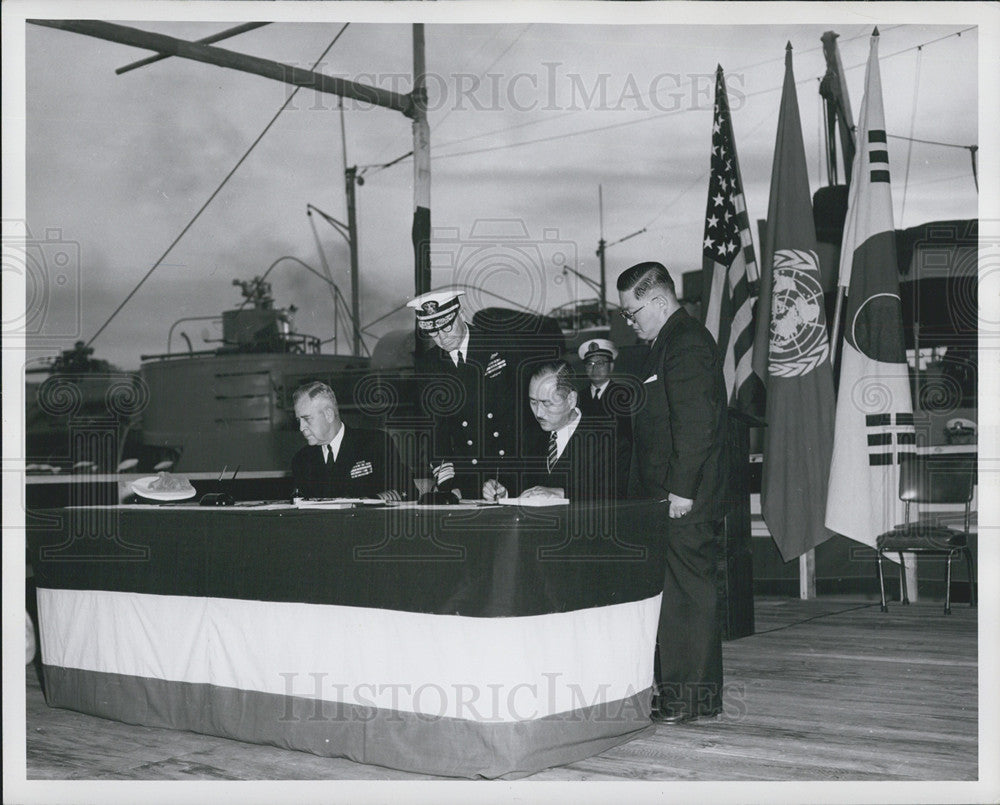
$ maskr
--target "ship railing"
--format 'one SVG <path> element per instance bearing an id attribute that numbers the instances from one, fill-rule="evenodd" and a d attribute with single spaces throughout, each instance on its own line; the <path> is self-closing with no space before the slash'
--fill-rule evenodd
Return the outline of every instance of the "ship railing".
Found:
<path id="1" fill-rule="evenodd" d="M 316 336 L 291 333 L 293 334 L 283 334 L 276 340 L 257 344 L 253 343 L 244 344 L 226 343 L 221 348 L 173 353 L 147 354 L 140 355 L 140 361 L 162 361 L 226 355 L 263 353 L 265 352 L 283 354 L 321 354 L 321 340 Z"/>
<path id="2" fill-rule="evenodd" d="M 188 359 L 192 357 L 213 356 L 217 354 L 217 350 L 213 349 L 205 350 L 191 351 L 180 353 L 144 354 L 140 355 L 140 361 L 163 360 L 177 360 Z"/>

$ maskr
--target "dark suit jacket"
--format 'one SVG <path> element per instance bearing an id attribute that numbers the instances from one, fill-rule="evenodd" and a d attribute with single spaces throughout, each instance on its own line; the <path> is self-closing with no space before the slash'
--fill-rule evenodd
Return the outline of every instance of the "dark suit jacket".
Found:
<path id="1" fill-rule="evenodd" d="M 572 501 L 585 501 L 615 499 L 623 487 L 619 484 L 615 425 L 603 419 L 582 417 L 565 449 L 550 471 L 546 467 L 547 454 L 550 434 L 536 425 L 525 432 L 521 470 L 513 487 L 507 486 L 509 495 L 517 496 L 527 489 L 537 485 L 562 488 L 566 497 Z"/>
<path id="2" fill-rule="evenodd" d="M 694 507 L 683 520 L 687 523 L 716 519 L 724 515 L 726 490 L 725 438 L 727 404 L 720 354 L 708 330 L 681 308 L 667 320 L 654 341 L 640 377 L 646 395 L 638 404 L 634 419 L 634 448 L 629 480 L 629 497 L 664 499 L 671 493 L 694 500 Z"/>
<path id="3" fill-rule="evenodd" d="M 592 386 L 589 381 L 581 387 L 578 393 L 578 406 L 586 420 L 597 420 L 613 423 L 615 430 L 616 451 L 615 460 L 617 465 L 618 497 L 626 497 L 629 467 L 631 462 L 633 437 L 632 416 L 637 394 L 634 387 L 612 379 L 608 383 L 599 399 L 595 400 L 592 396 Z"/>
<path id="4" fill-rule="evenodd" d="M 416 500 L 416 489 L 410 469 L 403 462 L 390 436 L 385 431 L 348 428 L 345 432 L 336 461 L 324 463 L 322 447 L 306 445 L 296 453 L 292 460 L 294 483 L 299 495 L 306 497 L 334 497 L 371 498 L 386 490 L 395 489 L 407 500 Z"/>
<path id="5" fill-rule="evenodd" d="M 435 466 L 445 460 L 455 463 L 456 479 L 443 488 L 459 488 L 465 497 L 479 498 L 484 477 L 498 477 L 517 455 L 521 426 L 526 408 L 526 396 L 519 387 L 520 356 L 518 352 L 502 339 L 469 324 L 470 335 L 465 364 L 456 367 L 448 353 L 434 345 L 418 355 L 416 367 L 421 390 L 421 406 L 432 422 L 431 461 Z"/>

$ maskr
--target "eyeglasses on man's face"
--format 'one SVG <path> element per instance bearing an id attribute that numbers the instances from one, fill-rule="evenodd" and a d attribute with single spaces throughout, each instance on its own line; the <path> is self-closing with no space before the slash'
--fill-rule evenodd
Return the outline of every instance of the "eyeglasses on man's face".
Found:
<path id="1" fill-rule="evenodd" d="M 447 323 L 432 329 L 425 329 L 421 328 L 419 331 L 422 337 L 429 339 L 431 339 L 438 335 L 450 335 L 454 329 L 457 317 L 457 316 Z"/>
<path id="2" fill-rule="evenodd" d="M 547 399 L 542 399 L 529 397 L 529 403 L 532 409 L 539 407 L 543 410 L 550 412 L 558 410 L 566 406 L 568 395 L 555 393 Z"/>
<path id="3" fill-rule="evenodd" d="M 630 324 L 634 323 L 636 319 L 636 315 L 647 305 L 643 305 L 633 311 L 629 311 L 625 309 L 619 310 L 620 314 L 625 321 Z"/>

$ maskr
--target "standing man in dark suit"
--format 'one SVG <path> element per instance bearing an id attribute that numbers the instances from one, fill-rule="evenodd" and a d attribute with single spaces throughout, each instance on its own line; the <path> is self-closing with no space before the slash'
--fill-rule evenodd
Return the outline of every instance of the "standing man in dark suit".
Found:
<path id="1" fill-rule="evenodd" d="M 629 467 L 632 449 L 632 410 L 635 394 L 629 386 L 612 379 L 614 362 L 619 352 L 611 341 L 604 339 L 593 339 L 584 342 L 578 349 L 578 354 L 583 363 L 590 382 L 580 390 L 578 405 L 583 415 L 589 420 L 613 422 L 615 429 L 618 487 L 618 497 L 624 497 L 627 489 Z"/>
<path id="2" fill-rule="evenodd" d="M 406 304 L 415 311 L 419 334 L 431 343 L 426 350 L 418 350 L 416 368 L 421 388 L 421 406 L 433 421 L 431 464 L 437 491 L 454 492 L 460 497 L 477 498 L 486 478 L 502 476 L 516 457 L 519 445 L 521 401 L 518 394 L 519 361 L 515 350 L 503 339 L 492 336 L 466 322 L 462 315 L 460 298 L 464 292 L 448 290 L 422 294 Z"/>
<path id="3" fill-rule="evenodd" d="M 607 422 L 587 418 L 581 414 L 571 368 L 562 360 L 542 364 L 536 368 L 530 380 L 528 393 L 531 409 L 539 427 L 526 429 L 518 476 L 506 485 L 493 478 L 486 480 L 482 490 L 483 498 L 489 502 L 512 494 L 524 498 L 566 498 L 572 501 L 609 500 L 617 496 L 614 432 Z"/>
<path id="4" fill-rule="evenodd" d="M 385 501 L 415 499 L 416 490 L 410 469 L 403 462 L 390 436 L 385 431 L 349 428 L 341 421 L 335 394 L 327 384 L 314 382 L 298 388 L 293 395 L 294 410 L 300 429 L 308 444 L 297 452 L 291 462 L 297 496 L 311 497 L 380 498 Z"/>
<path id="5" fill-rule="evenodd" d="M 621 312 L 640 338 L 653 341 L 642 372 L 646 400 L 635 413 L 633 461 L 629 481 L 629 496 L 662 501 L 666 517 L 667 562 L 658 635 L 659 691 L 652 715 L 654 722 L 677 723 L 716 715 L 722 711 L 722 664 L 721 637 L 717 620 L 716 561 L 726 494 L 725 459 L 726 397 L 720 355 L 711 334 L 679 305 L 673 282 L 666 268 L 658 262 L 644 262 L 627 269 L 618 278 Z"/>

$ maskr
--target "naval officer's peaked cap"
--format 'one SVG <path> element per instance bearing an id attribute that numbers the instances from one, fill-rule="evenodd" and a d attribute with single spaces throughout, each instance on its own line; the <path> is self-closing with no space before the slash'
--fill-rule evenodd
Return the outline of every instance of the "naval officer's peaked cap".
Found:
<path id="1" fill-rule="evenodd" d="M 431 328 L 437 323 L 455 317 L 460 307 L 460 296 L 464 295 L 464 291 L 448 290 L 440 290 L 426 293 L 418 296 L 406 303 L 408 307 L 414 310 L 417 321 L 422 327 Z"/>
<path id="2" fill-rule="evenodd" d="M 578 354 L 581 360 L 586 361 L 593 358 L 605 358 L 609 360 L 614 360 L 618 355 L 618 351 L 614 344 L 610 341 L 605 339 L 591 339 L 583 343 L 578 350 Z"/>

